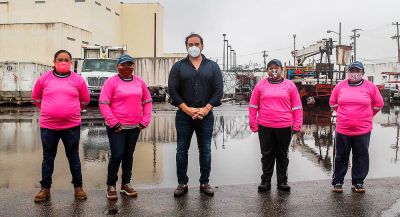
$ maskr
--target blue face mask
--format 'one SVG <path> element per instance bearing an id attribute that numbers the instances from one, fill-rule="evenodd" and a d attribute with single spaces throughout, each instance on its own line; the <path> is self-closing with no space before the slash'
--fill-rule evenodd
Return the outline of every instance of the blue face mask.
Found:
<path id="1" fill-rule="evenodd" d="M 195 58 L 199 56 L 201 52 L 200 50 L 201 49 L 195 46 L 190 47 L 188 49 L 188 53 L 191 57 Z"/>

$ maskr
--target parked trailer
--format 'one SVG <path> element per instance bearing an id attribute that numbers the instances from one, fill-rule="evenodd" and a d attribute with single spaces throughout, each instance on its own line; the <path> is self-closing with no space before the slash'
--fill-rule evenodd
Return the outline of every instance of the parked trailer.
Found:
<path id="1" fill-rule="evenodd" d="M 31 101 L 31 93 L 35 82 L 38 77 L 43 73 L 51 69 L 51 66 L 33 62 L 0 62 L 0 104 L 9 103 L 17 103 L 15 104 L 30 103 Z"/>
<path id="2" fill-rule="evenodd" d="M 14 103 L 19 104 L 31 102 L 31 92 L 35 81 L 41 74 L 51 69 L 52 66 L 31 62 L 0 62 L 0 103 Z M 150 90 L 155 101 L 164 101 L 167 97 L 168 78 L 170 70 L 175 62 L 176 62 L 183 58 L 175 57 L 168 57 L 164 58 L 139 58 L 135 59 L 135 74 L 143 78 L 149 87 Z M 106 78 L 102 78 L 96 86 L 102 86 Z M 79 64 L 79 61 L 73 61 L 77 65 L 76 69 L 80 69 Z M 90 85 L 93 79 L 85 79 Z M 79 74 L 83 75 L 81 70 L 77 70 Z M 90 74 L 94 72 L 87 72 Z M 115 68 L 115 73 L 117 73 Z"/>

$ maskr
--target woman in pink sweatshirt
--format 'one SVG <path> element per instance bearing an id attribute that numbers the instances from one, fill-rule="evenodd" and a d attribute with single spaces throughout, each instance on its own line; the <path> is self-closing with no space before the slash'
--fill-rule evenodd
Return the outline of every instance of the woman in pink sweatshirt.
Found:
<path id="1" fill-rule="evenodd" d="M 369 170 L 369 157 L 368 150 L 372 126 L 372 122 L 373 116 L 377 114 L 384 105 L 382 97 L 377 87 L 370 81 L 363 79 L 364 71 L 364 67 L 361 62 L 355 61 L 348 68 L 347 75 L 347 79 L 337 84 L 332 92 L 329 103 L 331 108 L 335 110 L 337 114 L 336 135 L 336 149 L 334 165 L 334 171 L 332 183 L 333 187 L 333 191 L 339 193 L 343 192 L 342 185 L 347 172 L 350 152 L 352 151 L 352 191 L 359 193 L 364 193 L 365 189 L 363 185 Z"/>
<path id="2" fill-rule="evenodd" d="M 80 126 L 81 120 L 80 111 L 89 103 L 90 97 L 87 85 L 83 78 L 77 74 L 70 71 L 72 55 L 66 50 L 59 50 L 54 57 L 54 69 L 45 73 L 39 77 L 34 86 L 32 93 L 32 98 L 34 103 L 40 110 L 40 130 L 43 149 L 42 176 L 41 189 L 35 197 L 34 202 L 41 202 L 50 199 L 50 190 L 52 182 L 52 176 L 54 168 L 54 162 L 57 152 L 57 147 L 60 139 L 62 140 L 69 163 L 71 174 L 72 172 L 72 180 L 75 190 L 75 198 L 80 199 L 88 198 L 82 188 L 82 178 L 79 154 Z"/>
<path id="3" fill-rule="evenodd" d="M 288 148 L 292 137 L 292 133 L 296 133 L 301 130 L 302 122 L 302 105 L 298 90 L 293 82 L 282 77 L 282 64 L 279 60 L 273 59 L 267 64 L 267 68 L 269 77 L 258 82 L 254 88 L 250 101 L 249 108 L 249 121 L 251 132 L 258 132 L 262 157 L 261 160 L 263 173 L 261 177 L 261 182 L 257 189 L 261 192 L 271 190 L 271 178 L 273 174 L 275 160 L 277 171 L 277 186 L 279 190 L 286 191 L 290 191 L 290 187 L 288 184 L 287 170 L 289 162 L 288 155 Z"/>
<path id="4" fill-rule="evenodd" d="M 142 79 L 137 76 L 133 75 L 134 67 L 134 59 L 128 55 L 122 55 L 118 60 L 117 68 L 119 73 L 116 75 L 106 80 L 100 94 L 99 106 L 107 125 L 106 127 L 110 145 L 111 155 L 108 166 L 107 187 L 107 198 L 114 201 L 118 198 L 116 189 L 117 175 L 119 168 L 122 162 L 122 175 L 121 192 L 129 196 L 135 196 L 138 194 L 130 184 L 132 173 L 133 154 L 141 130 L 148 126 L 151 118 L 152 110 L 152 99 L 146 84 Z"/>

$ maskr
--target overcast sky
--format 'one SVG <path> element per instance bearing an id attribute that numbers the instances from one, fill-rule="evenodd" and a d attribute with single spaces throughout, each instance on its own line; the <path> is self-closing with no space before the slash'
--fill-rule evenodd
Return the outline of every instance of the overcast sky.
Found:
<path id="1" fill-rule="evenodd" d="M 220 63 L 222 62 L 223 33 L 227 33 L 227 39 L 236 51 L 238 64 L 248 64 L 249 61 L 262 63 L 262 50 L 268 50 L 269 58 L 277 58 L 287 62 L 292 59 L 290 52 L 293 48 L 293 34 L 297 34 L 296 43 L 296 48 L 306 47 L 324 38 L 331 37 L 338 41 L 338 35 L 325 33 L 328 29 L 338 32 L 339 22 L 342 22 L 342 44 L 350 44 L 351 29 L 361 28 L 360 37 L 357 41 L 357 58 L 367 63 L 392 62 L 397 60 L 397 42 L 389 37 L 396 35 L 396 27 L 391 24 L 396 21 L 400 22 L 400 0 L 267 0 L 161 0 L 157 1 L 141 0 L 124 0 L 124 2 L 160 2 L 164 8 L 164 52 L 185 52 L 184 39 L 191 31 L 203 35 L 205 45 L 204 54 Z"/>

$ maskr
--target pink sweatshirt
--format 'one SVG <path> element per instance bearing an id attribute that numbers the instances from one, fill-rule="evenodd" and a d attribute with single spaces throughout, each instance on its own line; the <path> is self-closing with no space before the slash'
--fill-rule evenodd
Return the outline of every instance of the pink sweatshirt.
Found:
<path id="1" fill-rule="evenodd" d="M 48 71 L 39 77 L 34 86 L 32 93 L 32 98 L 35 104 L 40 110 L 40 127 L 55 130 L 59 130 L 71 128 L 80 125 L 81 121 L 80 111 L 89 103 L 90 97 L 87 85 L 83 78 L 79 75 L 73 72 L 67 77 L 59 77 L 54 74 L 53 71 Z"/>
<path id="2" fill-rule="evenodd" d="M 332 109 L 336 110 L 337 117 L 336 131 L 342 134 L 351 136 L 356 135 L 360 135 L 368 133 L 372 130 L 372 119 L 375 114 L 379 112 L 384 105 L 383 99 L 377 87 L 371 82 L 366 80 L 359 86 L 350 86 L 347 79 L 336 85 L 331 95 L 329 103 Z"/>
<path id="3" fill-rule="evenodd" d="M 249 122 L 251 131 L 256 132 L 258 131 L 258 125 L 273 128 L 284 128 L 292 126 L 293 130 L 300 132 L 303 120 L 303 116 L 301 100 L 297 89 L 295 85 L 292 81 L 285 79 L 280 83 L 274 84 L 269 82 L 268 79 L 264 79 L 257 83 L 252 93 L 249 106 Z"/>
<path id="4" fill-rule="evenodd" d="M 106 80 L 101 90 L 99 102 L 99 106 L 102 114 L 105 119 L 107 125 L 112 128 L 119 123 L 123 127 L 133 127 L 141 123 L 144 127 L 148 126 L 151 118 L 152 110 L 152 98 L 145 82 L 139 76 L 133 76 L 133 79 L 129 81 L 123 79 L 118 75 L 113 76 Z"/>

